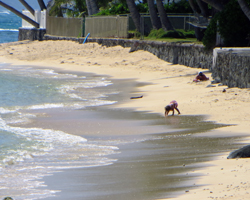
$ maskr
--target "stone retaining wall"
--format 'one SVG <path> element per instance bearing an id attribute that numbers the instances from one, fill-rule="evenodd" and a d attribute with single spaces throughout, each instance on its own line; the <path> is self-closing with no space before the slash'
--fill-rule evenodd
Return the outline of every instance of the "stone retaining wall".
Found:
<path id="1" fill-rule="evenodd" d="M 186 44 L 176 43 L 157 42 L 140 40 L 120 39 L 114 39 L 92 38 L 88 38 L 86 42 L 95 42 L 104 46 L 110 47 L 119 45 L 123 47 L 131 47 L 131 51 L 142 50 L 147 51 L 155 55 L 159 58 L 171 63 L 175 64 L 179 64 L 191 67 L 209 69 L 212 67 L 213 60 L 212 51 L 206 51 L 203 45 Z M 83 44 L 84 38 L 78 38 L 60 37 L 45 35 L 45 40 L 72 40 Z"/>
<path id="2" fill-rule="evenodd" d="M 45 32 L 46 34 L 46 29 L 29 28 L 19 28 L 19 34 L 18 39 L 19 41 L 24 40 L 30 40 L 32 41 L 37 40 L 42 41 L 44 38 Z"/>
<path id="3" fill-rule="evenodd" d="M 209 69 L 212 73 L 212 77 L 223 84 L 229 87 L 250 88 L 250 48 L 244 48 L 244 52 L 242 52 L 242 48 L 223 48 L 219 50 L 217 48 L 212 51 L 206 51 L 203 45 L 172 43 L 158 42 L 139 40 L 122 39 L 118 39 L 88 38 L 86 42 L 95 42 L 104 46 L 110 47 L 119 45 L 123 47 L 131 47 L 130 52 L 138 50 L 142 50 L 147 51 L 155 55 L 159 58 L 171 63 L 175 64 L 179 64 L 187 66 L 196 68 Z M 68 37 L 60 37 L 56 36 L 44 35 L 41 40 L 68 40 L 83 43 L 84 38 Z"/>
<path id="4" fill-rule="evenodd" d="M 221 81 L 221 82 L 229 87 L 250 88 L 250 48 L 224 48 L 220 49 L 215 47 L 214 52 L 214 60 L 215 60 L 211 70 L 214 78 L 218 77 Z"/>

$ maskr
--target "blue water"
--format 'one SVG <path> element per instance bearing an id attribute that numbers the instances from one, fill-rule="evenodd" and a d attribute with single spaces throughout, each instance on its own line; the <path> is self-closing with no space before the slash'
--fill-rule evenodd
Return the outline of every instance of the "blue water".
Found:
<path id="1" fill-rule="evenodd" d="M 19 31 L 18 30 L 22 25 L 21 26 L 22 21 L 21 18 L 9 11 L 4 9 L 0 9 L 0 43 L 2 43 L 13 42 L 18 41 L 18 35 Z"/>
<path id="2" fill-rule="evenodd" d="M 176 188 L 180 187 L 180 173 L 186 170 L 182 167 L 183 163 L 190 163 L 197 162 L 204 157 L 204 153 L 215 153 L 218 146 L 223 152 L 224 139 L 205 140 L 201 136 L 198 140 L 192 134 L 201 130 L 209 130 L 217 127 L 212 123 L 202 122 L 202 118 L 198 117 L 193 119 L 187 116 L 180 116 L 171 118 L 164 122 L 168 124 L 158 130 L 154 121 L 150 127 L 141 119 L 147 119 L 148 114 L 134 114 L 122 112 L 114 116 L 118 127 L 118 132 L 132 132 L 133 137 L 123 138 L 125 137 L 109 138 L 105 140 L 94 135 L 92 139 L 48 128 L 44 129 L 35 127 L 31 128 L 24 128 L 24 124 L 29 124 L 39 117 L 41 113 L 51 110 L 62 110 L 66 112 L 78 109 L 82 114 L 90 108 L 97 111 L 100 106 L 107 107 L 116 103 L 115 98 L 110 98 L 125 92 L 120 91 L 108 77 L 85 74 L 81 75 L 73 73 L 60 73 L 50 69 L 25 66 L 16 66 L 6 63 L 0 63 L 0 200 L 9 195 L 19 200 L 51 198 L 55 195 L 60 196 L 56 199 L 70 199 L 65 194 L 70 195 L 76 188 L 75 182 L 80 180 L 78 187 L 86 196 L 90 195 L 90 199 L 123 199 L 132 199 L 137 200 L 154 199 L 154 197 L 164 197 L 165 193 L 173 190 L 172 186 L 177 184 Z M 53 175 L 57 172 L 69 169 L 73 172 L 72 168 L 97 169 L 94 173 L 99 174 L 97 165 L 107 170 L 95 179 L 91 175 L 85 174 L 90 179 L 77 179 L 72 175 L 65 180 L 67 191 L 61 191 L 60 183 L 47 187 L 43 180 L 45 176 Z M 13 42 L 18 40 L 18 29 L 21 25 L 21 19 L 8 11 L 0 8 L 0 43 Z M 93 123 L 84 115 L 86 125 L 101 126 L 98 131 L 108 132 L 112 131 L 112 127 L 104 112 L 102 116 L 104 124 Z M 120 115 L 125 118 L 127 114 L 128 122 L 119 122 Z M 140 119 L 144 124 L 138 128 L 135 119 Z M 169 127 L 175 125 L 180 132 L 175 133 Z M 135 137 L 133 136 L 144 132 L 154 134 Z M 128 150 L 120 148 L 120 144 L 129 144 Z M 134 171 L 136 167 L 127 167 L 129 162 L 133 166 L 139 165 L 136 174 Z M 126 158 L 118 160 L 116 156 L 120 153 Z M 106 194 L 107 198 L 102 198 L 100 191 Z M 130 143 L 141 148 L 130 148 Z M 177 179 L 173 174 L 172 169 L 176 169 Z M 127 171 L 128 176 L 121 177 Z M 162 117 L 158 116 L 158 120 L 163 121 Z M 156 179 L 152 185 L 147 184 Z M 133 185 L 137 181 L 141 184 Z M 102 115 L 99 110 L 97 115 Z M 192 153 L 187 153 L 190 148 Z M 164 187 L 164 191 L 158 190 Z M 184 129 L 188 131 L 182 133 Z M 173 180 L 168 177 L 173 177 Z M 127 192 L 124 192 L 125 187 Z"/>
<path id="3" fill-rule="evenodd" d="M 115 101 L 107 100 L 108 94 L 117 92 L 109 88 L 113 83 L 105 77 L 93 76 L 85 76 L 73 74 L 62 74 L 49 69 L 40 69 L 23 66 L 13 66 L 4 62 L 0 66 L 0 181 L 0 198 L 10 195 L 19 199 L 34 199 L 52 195 L 55 191 L 36 189 L 43 186 L 43 183 L 39 181 L 40 178 L 61 169 L 72 168 L 108 165 L 114 162 L 104 156 L 115 153 L 118 147 L 111 145 L 105 145 L 102 141 L 96 142 L 90 142 L 83 137 L 73 135 L 60 131 L 50 129 L 32 128 L 22 128 L 19 124 L 25 124 L 30 122 L 38 116 L 34 110 L 55 109 L 74 110 L 103 105 L 108 105 L 116 103 Z"/>

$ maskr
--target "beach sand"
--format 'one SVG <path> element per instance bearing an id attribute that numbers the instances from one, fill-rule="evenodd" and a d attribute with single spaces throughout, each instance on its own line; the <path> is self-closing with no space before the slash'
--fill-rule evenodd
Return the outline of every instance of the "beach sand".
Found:
<path id="1" fill-rule="evenodd" d="M 147 84 L 143 84 L 135 90 L 132 96 L 136 97 L 143 95 L 143 98 L 132 100 L 124 96 L 125 100 L 113 107 L 125 108 L 152 113 L 157 113 L 164 117 L 164 108 L 170 101 L 175 100 L 178 102 L 181 116 L 190 115 L 206 115 L 206 120 L 224 124 L 231 124 L 232 126 L 223 127 L 218 129 L 198 134 L 203 137 L 234 137 L 239 136 L 243 137 L 242 146 L 249 142 L 250 118 L 250 98 L 249 100 L 250 89 L 228 88 L 225 86 L 205 87 L 211 83 L 207 81 L 195 83 L 193 80 L 199 71 L 204 71 L 206 75 L 212 80 L 211 73 L 205 69 L 192 68 L 180 65 L 174 65 L 159 59 L 150 53 L 143 51 L 137 51 L 129 54 L 129 48 L 123 48 L 119 46 L 109 48 L 93 43 L 80 44 L 69 41 L 53 41 L 33 42 L 26 41 L 22 42 L 10 43 L 0 45 L 0 62 L 6 62 L 14 64 L 23 65 L 42 66 L 54 68 L 64 71 L 73 71 L 86 72 L 109 75 L 115 79 L 128 79 Z M 200 185 L 178 195 L 178 199 L 249 199 L 249 192 L 250 184 L 247 177 L 249 173 L 250 164 L 248 159 L 234 159 L 230 160 L 226 159 L 229 152 L 226 153 L 207 163 L 208 167 L 194 170 L 190 173 L 200 174 L 194 185 Z M 227 92 L 222 92 L 224 88 Z"/>

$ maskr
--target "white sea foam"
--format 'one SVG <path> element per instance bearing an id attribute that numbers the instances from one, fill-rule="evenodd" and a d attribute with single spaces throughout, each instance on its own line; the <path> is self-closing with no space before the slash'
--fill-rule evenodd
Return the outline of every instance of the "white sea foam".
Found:
<path id="1" fill-rule="evenodd" d="M 67 73 L 63 74 L 65 73 L 61 74 L 63 73 L 58 73 L 53 70 L 49 69 L 42 69 L 41 72 L 50 76 L 54 78 L 59 78 L 63 79 L 68 78 L 78 78 L 78 76 L 74 74 L 69 74 Z M 83 78 L 87 78 L 85 77 L 80 77 Z"/>
<path id="2" fill-rule="evenodd" d="M 11 110 L 3 107 L 0 107 L 0 112 L 1 114 L 12 113 L 18 111 L 15 109 Z"/>
<path id="3" fill-rule="evenodd" d="M 90 102 L 88 106 L 96 106 L 107 105 L 111 105 L 117 103 L 117 101 L 112 101 L 104 100 L 100 100 L 96 99 L 98 100 L 94 100 Z"/>
<path id="4" fill-rule="evenodd" d="M 13 32 L 18 32 L 20 30 L 16 29 L 1 29 L 0 27 L 0 31 L 4 31 Z"/>
<path id="5" fill-rule="evenodd" d="M 61 104 L 45 104 L 37 105 L 29 106 L 27 109 L 31 110 L 40 109 L 57 108 L 61 108 L 64 107 L 64 104 L 60 103 Z"/>
<path id="6" fill-rule="evenodd" d="M 14 66 L 3 64 L 0 72 L 8 76 L 8 73 L 13 80 L 24 80 L 23 84 L 18 93 L 13 93 L 15 100 L 10 96 L 10 104 L 7 100 L 5 105 L 11 105 L 8 107 L 0 107 L 0 132 L 3 132 L 10 143 L 3 144 L 3 154 L 0 153 L 0 183 L 1 193 L 11 190 L 14 198 L 21 199 L 31 199 L 49 196 L 57 191 L 42 190 L 41 187 L 44 187 L 44 183 L 39 180 L 44 176 L 55 172 L 61 169 L 109 165 L 117 160 L 109 158 L 106 156 L 120 152 L 115 143 L 107 143 L 103 141 L 90 141 L 80 136 L 76 136 L 60 131 L 49 129 L 17 127 L 18 123 L 24 123 L 35 118 L 37 114 L 29 114 L 29 110 L 44 109 L 49 109 L 53 108 L 58 109 L 62 108 L 67 109 L 82 109 L 89 106 L 98 106 L 112 104 L 117 102 L 104 99 L 113 91 L 97 87 L 103 87 L 114 84 L 104 77 L 91 77 L 79 76 L 72 74 L 62 74 L 49 69 L 33 69 L 32 67 Z M 14 96 L 20 92 L 21 96 Z M 11 90 L 2 90 L 4 92 Z M 38 87 L 34 89 L 34 85 Z M 32 90 L 28 90 L 29 86 Z"/>
<path id="7" fill-rule="evenodd" d="M 13 71 L 13 69 L 3 68 L 1 69 L 0 70 L 3 71 Z"/>
<path id="8" fill-rule="evenodd" d="M 10 14 L 10 11 L 6 11 L 8 10 L 4 11 L 0 11 L 0 14 Z"/>
<path id="9" fill-rule="evenodd" d="M 114 84 L 110 81 L 105 80 L 104 82 L 104 80 L 102 81 L 94 82 L 96 81 L 92 82 L 94 81 L 91 82 L 91 81 L 85 83 L 80 87 L 87 88 L 102 87 L 105 87 L 109 85 L 110 85 Z"/>
<path id="10" fill-rule="evenodd" d="M 6 166 L 4 167 L 0 165 L 0 188 L 3 193 L 11 191 L 11 196 L 20 199 L 33 199 L 35 194 L 40 198 L 43 196 L 49 196 L 59 191 L 42 190 L 41 188 L 45 186 L 43 182 L 39 180 L 44 176 L 58 171 L 59 170 L 73 168 L 92 167 L 96 166 L 109 165 L 116 161 L 116 159 L 110 159 L 104 156 L 117 152 L 118 148 L 112 145 L 103 145 L 96 143 L 89 143 L 86 139 L 79 136 L 75 136 L 59 131 L 47 129 L 11 127 L 7 125 L 4 121 L 0 119 L 0 128 L 16 134 L 21 138 L 26 139 L 34 144 L 29 147 L 21 145 L 17 150 L 9 150 L 1 163 Z"/>

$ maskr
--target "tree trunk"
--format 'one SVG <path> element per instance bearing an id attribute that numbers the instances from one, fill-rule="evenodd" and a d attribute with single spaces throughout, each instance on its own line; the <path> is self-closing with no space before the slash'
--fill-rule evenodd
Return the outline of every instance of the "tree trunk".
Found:
<path id="1" fill-rule="evenodd" d="M 46 7 L 43 0 L 37 0 L 39 4 L 41 10 L 47 9 L 46 8 Z"/>
<path id="2" fill-rule="evenodd" d="M 92 14 L 97 14 L 99 12 L 99 8 L 98 8 L 96 0 L 89 0 L 90 5 L 92 10 Z"/>
<path id="3" fill-rule="evenodd" d="M 97 14 L 99 11 L 96 1 L 97 0 L 86 0 L 86 3 L 88 11 L 88 15 L 90 16 L 94 14 Z"/>
<path id="4" fill-rule="evenodd" d="M 54 6 L 55 2 L 54 0 L 50 0 L 47 4 L 47 12 L 49 13 L 52 7 Z"/>
<path id="5" fill-rule="evenodd" d="M 200 11 L 196 4 L 195 5 L 194 0 L 189 0 L 189 4 L 194 13 L 200 13 Z"/>
<path id="6" fill-rule="evenodd" d="M 238 2 L 242 10 L 249 20 L 250 20 L 250 10 L 249 6 L 246 2 L 245 0 L 238 0 Z"/>
<path id="7" fill-rule="evenodd" d="M 205 3 L 205 2 L 200 0 L 196 0 L 199 7 L 201 11 L 201 15 L 206 18 L 209 16 L 209 12 L 207 3 Z"/>
<path id="8" fill-rule="evenodd" d="M 156 0 L 158 11 L 159 13 L 162 26 L 162 28 L 166 31 L 170 30 L 174 30 L 173 26 L 172 26 L 171 22 L 170 22 L 166 12 L 164 8 L 164 6 L 162 2 L 162 0 Z"/>
<path id="9" fill-rule="evenodd" d="M 140 27 L 140 14 L 137 9 L 136 6 L 135 1 L 133 0 L 126 0 L 131 16 L 134 23 L 137 31 L 141 32 Z"/>
<path id="10" fill-rule="evenodd" d="M 147 0 L 149 9 L 150 17 L 153 28 L 154 29 L 158 30 L 159 29 L 161 28 L 161 23 L 155 8 L 154 4 L 154 0 Z"/>
<path id="11" fill-rule="evenodd" d="M 224 4 L 221 3 L 217 0 L 202 0 L 202 1 L 207 3 L 219 11 L 222 11 L 224 8 Z"/>
<path id="12" fill-rule="evenodd" d="M 33 8 L 24 0 L 19 0 L 25 7 L 26 9 L 30 11 L 30 12 L 34 17 L 35 13 L 35 12 Z"/>
<path id="13" fill-rule="evenodd" d="M 20 12 L 12 7 L 10 7 L 10 6 L 6 4 L 1 1 L 0 2 L 0 6 L 2 6 L 9 10 L 23 19 L 34 26 L 35 28 L 39 28 L 39 24 L 25 15 Z"/>
<path id="14" fill-rule="evenodd" d="M 88 12 L 88 16 L 91 16 L 92 14 L 92 10 L 90 5 L 89 0 L 86 0 L 86 5 Z"/>

